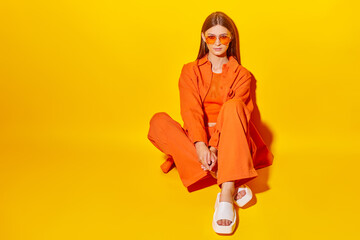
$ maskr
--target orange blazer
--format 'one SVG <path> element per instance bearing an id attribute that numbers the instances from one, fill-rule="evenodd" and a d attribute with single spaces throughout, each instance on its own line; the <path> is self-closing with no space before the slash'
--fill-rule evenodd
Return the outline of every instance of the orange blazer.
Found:
<path id="1" fill-rule="evenodd" d="M 201 141 L 206 143 L 206 145 L 218 148 L 219 136 L 220 133 L 215 124 L 215 131 L 208 142 L 205 129 L 203 103 L 205 96 L 209 90 L 212 72 L 211 63 L 208 59 L 208 52 L 205 56 L 192 62 L 184 64 L 182 68 L 178 84 L 180 96 L 180 104 L 181 116 L 184 123 L 183 127 L 192 142 Z M 234 98 L 239 98 L 247 105 L 245 110 L 248 122 L 250 139 L 250 149 L 253 159 L 255 168 L 265 167 L 271 165 L 273 160 L 273 155 L 269 150 L 255 126 L 251 120 L 251 114 L 254 108 L 253 102 L 250 95 L 250 87 L 252 76 L 248 70 L 237 62 L 238 61 L 231 55 L 228 62 L 222 66 L 222 81 L 225 81 L 224 87 L 222 91 L 225 91 L 223 103 Z"/>

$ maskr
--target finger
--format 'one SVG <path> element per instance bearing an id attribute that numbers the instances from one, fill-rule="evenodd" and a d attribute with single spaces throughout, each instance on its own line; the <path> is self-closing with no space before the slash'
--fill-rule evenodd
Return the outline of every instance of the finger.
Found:
<path id="1" fill-rule="evenodd" d="M 214 153 L 212 153 L 211 155 L 211 159 L 212 165 L 215 159 Z"/>
<path id="2" fill-rule="evenodd" d="M 217 156 L 218 154 L 217 150 L 216 152 L 215 150 L 214 155 Z"/>
<path id="3" fill-rule="evenodd" d="M 216 165 L 218 157 L 217 159 L 217 157 L 215 153 L 213 156 L 213 166 L 211 167 L 214 167 Z"/>
<path id="4" fill-rule="evenodd" d="M 213 153 L 214 158 L 216 161 L 217 157 L 217 154 L 215 153 Z"/>
<path id="5" fill-rule="evenodd" d="M 207 169 L 210 170 L 210 166 L 212 163 L 211 156 L 209 153 L 207 161 Z"/>
<path id="6" fill-rule="evenodd" d="M 209 165 L 209 169 L 211 172 L 213 164 L 213 159 L 211 159 L 211 164 Z"/>
<path id="7" fill-rule="evenodd" d="M 201 161 L 202 166 L 205 168 L 206 168 L 206 163 L 203 161 Z"/>
<path id="8" fill-rule="evenodd" d="M 216 161 L 214 157 L 214 155 L 212 155 L 211 158 L 212 162 L 210 166 L 209 165 L 210 172 L 214 166 Z"/>
<path id="9" fill-rule="evenodd" d="M 206 170 L 210 169 L 209 168 L 209 166 L 207 162 L 205 161 L 203 165 Z"/>
<path id="10" fill-rule="evenodd" d="M 208 170 L 206 165 L 202 165 L 202 167 L 204 171 Z"/>
<path id="11" fill-rule="evenodd" d="M 213 153 L 213 156 L 216 162 L 217 158 L 218 158 L 216 153 Z"/>
<path id="12" fill-rule="evenodd" d="M 216 167 L 215 166 L 217 163 L 217 159 L 214 159 L 214 161 L 212 167 Z"/>

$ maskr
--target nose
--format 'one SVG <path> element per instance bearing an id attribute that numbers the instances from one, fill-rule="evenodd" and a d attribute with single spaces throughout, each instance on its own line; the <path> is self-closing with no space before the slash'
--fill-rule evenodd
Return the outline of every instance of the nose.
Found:
<path id="1" fill-rule="evenodd" d="M 221 37 L 217 37 L 215 43 L 217 45 L 221 45 L 220 38 Z"/>

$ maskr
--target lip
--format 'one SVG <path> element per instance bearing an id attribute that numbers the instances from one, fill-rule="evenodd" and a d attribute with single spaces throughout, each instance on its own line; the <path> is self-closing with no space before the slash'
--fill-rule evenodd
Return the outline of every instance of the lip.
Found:
<path id="1" fill-rule="evenodd" d="M 214 50 L 219 51 L 222 49 L 220 48 L 214 48 Z"/>

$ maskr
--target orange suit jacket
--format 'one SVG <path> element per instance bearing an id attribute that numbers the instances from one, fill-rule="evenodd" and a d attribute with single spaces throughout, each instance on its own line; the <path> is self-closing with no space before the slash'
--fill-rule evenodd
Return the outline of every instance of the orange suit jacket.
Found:
<path id="1" fill-rule="evenodd" d="M 215 127 L 215 131 L 208 142 L 205 129 L 203 103 L 205 96 L 209 90 L 212 76 L 212 67 L 211 63 L 208 59 L 208 52 L 205 56 L 192 62 L 184 64 L 182 68 L 178 84 L 180 96 L 180 104 L 181 116 L 184 123 L 183 127 L 192 142 L 201 141 L 205 142 L 209 146 L 218 147 L 220 131 Z M 247 105 L 245 110 L 248 122 L 250 139 L 249 147 L 252 155 L 255 169 L 263 168 L 272 164 L 274 155 L 269 150 L 255 126 L 251 120 L 251 114 L 254 108 L 253 102 L 250 95 L 250 87 L 252 76 L 248 70 L 237 62 L 238 61 L 231 55 L 228 62 L 222 66 L 222 81 L 225 81 L 224 88 L 220 91 L 225 91 L 224 98 L 224 102 L 234 98 L 239 98 Z"/>

